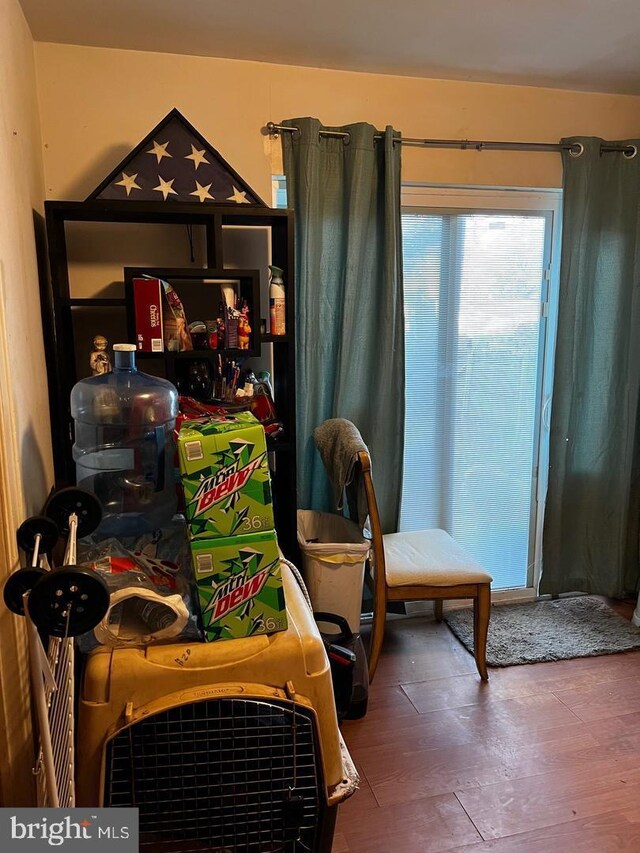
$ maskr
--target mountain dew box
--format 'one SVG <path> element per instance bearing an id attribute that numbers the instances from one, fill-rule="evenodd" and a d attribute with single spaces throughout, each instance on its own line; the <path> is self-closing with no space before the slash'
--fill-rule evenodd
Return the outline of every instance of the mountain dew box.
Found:
<path id="1" fill-rule="evenodd" d="M 190 544 L 204 632 L 206 641 L 246 637 L 277 632 L 287 629 L 287 621 L 278 547 L 275 532 L 265 532 L 217 539 L 203 538 L 192 538 Z"/>
<path id="2" fill-rule="evenodd" d="M 213 416 L 204 420 L 184 421 L 179 433 L 178 447 L 182 485 L 184 490 L 185 512 L 192 536 L 225 537 L 274 529 L 270 480 L 264 428 L 250 412 L 241 412 L 230 415 Z"/>

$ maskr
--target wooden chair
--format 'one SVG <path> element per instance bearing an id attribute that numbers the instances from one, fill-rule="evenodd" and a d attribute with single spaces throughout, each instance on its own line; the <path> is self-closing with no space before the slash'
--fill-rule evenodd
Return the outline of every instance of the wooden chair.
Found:
<path id="1" fill-rule="evenodd" d="M 486 647 L 491 605 L 491 576 L 457 543 L 445 531 L 437 529 L 383 535 L 371 473 L 371 463 L 368 453 L 360 450 L 358 457 L 369 513 L 372 536 L 373 565 L 374 617 L 369 656 L 369 680 L 373 679 L 376 670 L 384 636 L 387 601 L 434 600 L 436 620 L 442 621 L 443 601 L 449 599 L 473 599 L 474 611 L 474 655 L 478 671 L 482 680 L 488 680 L 486 661 Z"/>

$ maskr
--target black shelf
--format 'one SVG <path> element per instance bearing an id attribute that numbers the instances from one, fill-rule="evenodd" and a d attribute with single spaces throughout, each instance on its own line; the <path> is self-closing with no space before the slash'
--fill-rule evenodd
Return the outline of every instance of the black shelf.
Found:
<path id="1" fill-rule="evenodd" d="M 285 427 L 286 441 L 269 442 L 269 450 L 277 454 L 278 464 L 271 480 L 278 537 L 285 555 L 293 559 L 297 557 L 296 523 L 297 494 L 296 488 L 295 396 L 296 392 L 294 338 L 290 333 L 294 326 L 295 308 L 293 211 L 258 206 L 98 200 L 84 202 L 52 201 L 44 202 L 49 253 L 50 280 L 41 280 L 42 314 L 47 360 L 55 472 L 58 485 L 74 483 L 75 471 L 71 452 L 73 428 L 69 407 L 70 391 L 79 377 L 76 366 L 86 363 L 86 342 L 75 341 L 73 314 L 75 309 L 121 309 L 130 335 L 135 326 L 132 294 L 125 289 L 125 298 L 75 297 L 70 292 L 66 229 L 69 223 L 185 224 L 204 228 L 207 270 L 187 269 L 187 278 L 197 276 L 238 278 L 241 271 L 225 267 L 222 226 L 270 227 L 271 233 L 271 262 L 282 269 L 287 286 L 286 323 L 289 333 L 283 336 L 261 335 L 259 328 L 259 298 L 254 297 L 252 347 L 248 350 L 210 350 L 159 353 L 138 352 L 138 358 L 151 364 L 164 363 L 167 377 L 175 381 L 177 365 L 188 359 L 214 359 L 218 354 L 239 360 L 259 355 L 261 344 L 273 344 L 273 380 L 278 415 Z"/>
<path id="2" fill-rule="evenodd" d="M 62 298 L 61 305 L 72 307 L 127 307 L 127 300 L 124 298 L 112 298 L 75 297 L 71 298 Z"/>
<path id="3" fill-rule="evenodd" d="M 179 359 L 184 358 L 211 358 L 220 355 L 224 358 L 248 358 L 257 356 L 259 353 L 259 346 L 263 344 L 274 343 L 272 344 L 286 343 L 290 343 L 291 339 L 288 335 L 280 336 L 258 335 L 258 346 L 247 349 L 232 348 L 228 349 L 220 349 L 214 350 L 210 349 L 179 351 L 165 351 L 159 352 L 137 351 L 137 358 L 149 358 L 156 359 L 175 358 Z"/>
<path id="4" fill-rule="evenodd" d="M 224 358 L 247 358 L 254 357 L 259 353 L 255 348 L 245 349 L 232 348 L 216 350 L 209 349 L 178 351 L 149 352 L 145 351 L 137 351 L 136 358 L 167 359 L 188 359 L 190 358 L 199 359 L 216 358 L 219 354 Z"/>
<path id="5" fill-rule="evenodd" d="M 142 278 L 161 279 L 174 286 L 183 303 L 187 317 L 208 320 L 214 319 L 218 312 L 218 306 L 222 299 L 222 292 L 217 289 L 221 282 L 237 282 L 236 294 L 239 300 L 246 300 L 249 307 L 251 319 L 259 314 L 260 302 L 260 277 L 259 270 L 204 268 L 188 268 L 124 267 L 125 298 L 130 308 L 128 314 L 129 340 L 137 340 L 136 332 L 135 301 L 135 280 Z M 260 355 L 259 330 L 252 329 L 250 336 L 252 346 L 246 349 L 234 348 L 226 348 L 218 350 L 183 351 L 165 350 L 159 353 L 150 353 L 165 359 L 172 357 L 193 358 L 208 358 L 213 354 L 220 352 L 224 357 L 245 358 Z M 197 305 L 195 312 L 190 309 Z"/>
<path id="6" fill-rule="evenodd" d="M 291 337 L 288 334 L 282 335 L 261 334 L 260 338 L 262 344 L 271 343 L 288 343 L 291 341 Z"/>

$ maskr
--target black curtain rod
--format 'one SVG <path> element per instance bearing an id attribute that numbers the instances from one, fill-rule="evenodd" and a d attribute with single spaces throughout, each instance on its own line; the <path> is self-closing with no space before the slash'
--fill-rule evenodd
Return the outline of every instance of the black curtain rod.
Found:
<path id="1" fill-rule="evenodd" d="M 482 151 L 487 150 L 527 151 L 536 152 L 559 152 L 564 150 L 569 151 L 572 156 L 579 157 L 584 151 L 583 143 L 562 144 L 527 142 L 513 142 L 462 140 L 428 139 L 402 137 L 394 140 L 405 146 Z M 639 151 L 635 145 L 622 146 L 602 145 L 601 153 L 619 152 L 631 160 Z M 266 132 L 271 136 L 276 137 L 285 132 L 291 133 L 300 131 L 298 127 L 279 125 L 269 121 L 266 126 Z M 350 139 L 350 132 L 320 130 L 319 135 L 327 137 L 343 138 L 347 144 Z M 373 139 L 379 140 L 384 137 L 378 133 Z"/>

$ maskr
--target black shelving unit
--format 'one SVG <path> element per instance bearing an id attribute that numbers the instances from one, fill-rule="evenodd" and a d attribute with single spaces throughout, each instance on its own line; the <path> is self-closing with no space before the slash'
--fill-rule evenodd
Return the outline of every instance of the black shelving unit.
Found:
<path id="1" fill-rule="evenodd" d="M 135 326 L 132 289 L 128 288 L 123 298 L 84 298 L 71 296 L 66 228 L 68 223 L 179 224 L 204 228 L 206 268 L 190 267 L 187 275 L 234 278 L 253 273 L 224 267 L 223 226 L 268 227 L 271 232 L 271 262 L 283 269 L 287 290 L 286 313 L 287 335 L 260 334 L 259 298 L 254 306 L 251 352 L 230 349 L 226 355 L 247 357 L 259 353 L 263 344 L 273 344 L 273 382 L 277 410 L 285 429 L 283 439 L 268 446 L 274 452 L 272 477 L 274 508 L 279 541 L 286 556 L 296 558 L 296 449 L 295 430 L 296 394 L 294 337 L 294 256 L 292 211 L 253 205 L 228 205 L 100 200 L 82 202 L 52 201 L 45 203 L 50 272 L 50 280 L 41 284 L 43 324 L 47 361 L 55 472 L 57 485 L 75 483 L 75 469 L 72 458 L 73 426 L 69 404 L 71 389 L 79 377 L 76 369 L 77 347 L 73 311 L 86 309 L 124 312 L 124 327 L 130 335 Z M 142 370 L 146 362 L 164 365 L 167 378 L 175 380 L 175 364 L 178 359 L 217 357 L 217 351 L 203 350 L 184 353 L 139 353 Z M 153 268 L 144 268 L 145 272 L 153 274 Z"/>

